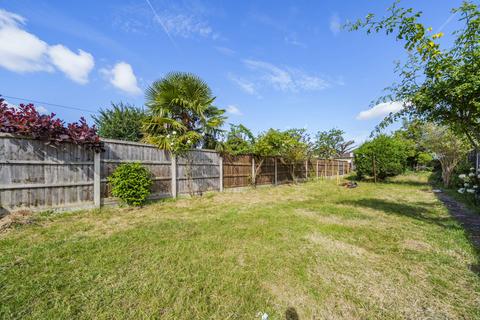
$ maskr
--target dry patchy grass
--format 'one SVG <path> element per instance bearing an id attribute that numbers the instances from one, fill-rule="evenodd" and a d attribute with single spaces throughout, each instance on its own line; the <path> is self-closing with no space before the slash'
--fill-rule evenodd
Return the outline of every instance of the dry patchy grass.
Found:
<path id="1" fill-rule="evenodd" d="M 461 227 L 449 216 L 447 211 L 431 192 L 424 176 L 405 176 L 385 184 L 360 183 L 360 188 L 350 190 L 336 186 L 334 181 L 318 181 L 305 184 L 248 190 L 240 193 L 208 194 L 198 198 L 171 200 L 153 203 L 141 209 L 118 208 L 58 214 L 42 214 L 35 217 L 33 224 L 18 226 L 0 235 L 0 318 L 74 318 L 251 319 L 258 318 L 259 312 L 266 312 L 274 319 L 285 318 L 286 313 L 298 315 L 300 319 L 474 319 L 480 317 L 480 277 L 473 271 L 479 262 Z"/>

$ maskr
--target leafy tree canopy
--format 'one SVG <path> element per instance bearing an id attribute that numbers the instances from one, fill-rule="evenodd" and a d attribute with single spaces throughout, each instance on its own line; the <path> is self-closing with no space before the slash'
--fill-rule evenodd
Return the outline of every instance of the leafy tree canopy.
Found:
<path id="1" fill-rule="evenodd" d="M 302 129 L 292 129 L 283 131 L 271 129 L 266 132 L 259 135 L 253 149 L 255 155 L 265 157 L 281 157 L 285 160 L 291 162 L 299 161 L 307 158 L 309 149 L 308 145 L 305 141 L 305 131 Z"/>
<path id="2" fill-rule="evenodd" d="M 357 175 L 361 178 L 365 176 L 375 176 L 379 179 L 384 179 L 390 176 L 394 176 L 403 173 L 406 168 L 408 152 L 408 149 L 402 140 L 392 136 L 380 135 L 375 138 L 362 144 L 355 152 L 355 164 Z"/>
<path id="3" fill-rule="evenodd" d="M 440 126 L 433 124 L 425 124 L 421 140 L 421 142 L 427 150 L 431 151 L 440 162 L 442 169 L 442 178 L 443 182 L 446 187 L 450 186 L 451 176 L 455 168 L 462 159 L 464 159 L 469 150 L 469 146 L 465 139 L 459 138 L 458 135 L 449 128 L 445 126 Z"/>
<path id="4" fill-rule="evenodd" d="M 387 94 L 378 101 L 401 101 L 405 107 L 400 111 L 389 115 L 377 128 L 381 129 L 400 118 L 405 116 L 422 119 L 431 122 L 448 126 L 455 132 L 466 136 L 473 145 L 477 147 L 480 141 L 480 12 L 477 4 L 467 0 L 458 8 L 452 10 L 457 16 L 462 27 L 451 35 L 454 39 L 452 45 L 447 48 L 441 45 L 442 32 L 435 32 L 420 22 L 422 12 L 418 12 L 411 8 L 407 9 L 400 7 L 397 0 L 389 10 L 387 16 L 377 19 L 374 14 L 369 14 L 365 19 L 349 25 L 351 31 L 363 28 L 369 33 L 383 31 L 387 34 L 395 34 L 396 40 L 402 42 L 409 58 L 403 63 L 398 63 L 396 70 L 400 80 L 387 89 Z"/>
<path id="5" fill-rule="evenodd" d="M 342 130 L 333 128 L 327 131 L 322 131 L 317 133 L 314 144 L 313 149 L 315 155 L 321 158 L 332 158 L 345 153 L 350 152 L 353 148 L 354 140 L 346 141 L 344 137 L 345 132 Z"/>
<path id="6" fill-rule="evenodd" d="M 224 146 L 225 152 L 234 155 L 249 154 L 253 153 L 253 148 L 255 141 L 255 137 L 251 131 L 248 128 L 241 124 L 237 125 L 233 124 L 230 124 L 230 130 L 227 134 L 227 138 Z"/>
<path id="7" fill-rule="evenodd" d="M 407 166 L 412 169 L 416 169 L 420 166 L 428 165 L 432 158 L 431 154 L 427 149 L 422 142 L 422 138 L 424 133 L 425 128 L 425 124 L 417 119 L 410 121 L 407 119 L 403 119 L 402 127 L 395 131 L 393 134 L 394 137 L 401 140 L 405 145 L 408 154 L 407 159 Z"/>
<path id="8" fill-rule="evenodd" d="M 112 103 L 110 109 L 101 109 L 98 116 L 93 116 L 94 121 L 98 129 L 98 133 L 101 137 L 115 139 L 138 142 L 143 138 L 142 128 L 143 122 L 146 118 L 145 114 L 142 110 L 131 105 L 120 102 L 121 103 Z"/>
<path id="9" fill-rule="evenodd" d="M 188 73 L 174 72 L 155 82 L 146 90 L 146 97 L 149 116 L 143 126 L 146 141 L 157 145 L 161 148 L 178 153 L 194 147 L 200 147 L 212 149 L 217 146 L 221 128 L 225 120 L 225 110 L 217 108 L 213 104 L 215 98 L 212 94 L 210 87 L 201 79 L 195 75 Z"/>

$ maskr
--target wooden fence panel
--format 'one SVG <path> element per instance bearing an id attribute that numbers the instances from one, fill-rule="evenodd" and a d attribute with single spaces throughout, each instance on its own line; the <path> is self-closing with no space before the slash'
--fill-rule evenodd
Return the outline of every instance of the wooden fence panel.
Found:
<path id="1" fill-rule="evenodd" d="M 228 156 L 224 156 L 223 163 L 223 180 L 224 188 L 228 188 L 243 187 L 250 186 L 252 182 L 252 160 L 251 156 L 247 155 L 235 156 L 230 156 L 226 155 Z"/>
<path id="2" fill-rule="evenodd" d="M 159 149 L 155 146 L 146 144 L 108 139 L 103 139 L 105 151 L 101 154 L 101 197 L 106 199 L 107 202 L 111 200 L 111 189 L 107 182 L 107 177 L 112 174 L 116 167 L 123 163 L 134 162 L 139 162 L 152 173 L 153 184 L 151 197 L 152 199 L 165 197 L 171 195 L 171 156 L 169 152 Z"/>
<path id="3" fill-rule="evenodd" d="M 286 164 L 279 159 L 278 158 L 277 163 L 278 184 L 282 184 L 289 183 L 293 181 L 292 176 L 292 166 L 287 164 Z"/>
<path id="4" fill-rule="evenodd" d="M 262 162 L 260 166 L 256 165 L 256 173 L 255 184 L 258 185 L 271 185 L 275 183 L 275 159 L 273 158 L 265 158 Z M 258 160 L 255 162 L 257 163 L 260 161 Z"/>
<path id="5" fill-rule="evenodd" d="M 218 153 L 212 151 L 202 150 L 193 150 L 188 152 L 185 156 L 179 157 L 177 161 L 177 184 L 178 194 L 200 194 L 207 191 L 220 190 L 220 157 Z"/>
<path id="6" fill-rule="evenodd" d="M 87 204 L 91 205 L 93 200 L 93 151 L 79 145 L 64 143 L 57 145 L 24 137 L 19 137 L 6 134 L 0 134 L 0 211 L 9 211 L 21 208 L 38 207 L 67 207 L 72 205 L 81 206 Z"/>

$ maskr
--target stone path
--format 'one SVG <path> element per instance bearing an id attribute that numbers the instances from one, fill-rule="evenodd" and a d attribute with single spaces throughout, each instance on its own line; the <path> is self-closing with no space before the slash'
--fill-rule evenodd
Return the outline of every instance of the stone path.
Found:
<path id="1" fill-rule="evenodd" d="M 451 215 L 457 219 L 468 233 L 473 244 L 478 252 L 480 252 L 480 214 L 473 212 L 463 204 L 455 200 L 451 197 L 443 193 L 436 193 L 437 197 L 443 202 L 448 209 Z"/>

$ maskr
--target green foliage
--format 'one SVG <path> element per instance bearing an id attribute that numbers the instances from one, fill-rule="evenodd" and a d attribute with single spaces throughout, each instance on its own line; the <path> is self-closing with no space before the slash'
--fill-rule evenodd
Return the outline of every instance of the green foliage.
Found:
<path id="1" fill-rule="evenodd" d="M 253 149 L 255 155 L 263 157 L 280 157 L 289 162 L 299 161 L 307 158 L 309 149 L 301 130 L 293 129 L 285 131 L 271 129 L 266 132 L 259 135 Z"/>
<path id="2" fill-rule="evenodd" d="M 255 142 L 255 138 L 252 132 L 248 128 L 241 124 L 238 125 L 230 124 L 230 130 L 227 134 L 227 139 L 224 145 L 225 151 L 226 153 L 234 155 L 249 154 L 253 153 L 253 146 Z"/>
<path id="3" fill-rule="evenodd" d="M 397 138 L 385 135 L 380 135 L 373 140 L 363 143 L 355 152 L 355 165 L 357 174 L 359 178 L 363 178 L 365 176 L 372 176 L 376 175 L 378 179 L 385 179 L 386 177 L 398 175 L 405 171 L 407 162 L 408 150 L 403 141 Z"/>
<path id="4" fill-rule="evenodd" d="M 315 138 L 313 153 L 318 157 L 327 159 L 332 158 L 351 151 L 353 147 L 354 141 L 346 141 L 344 137 L 345 132 L 342 130 L 333 128 L 328 131 L 324 131 L 318 132 Z"/>
<path id="5" fill-rule="evenodd" d="M 298 162 L 307 159 L 309 152 L 309 145 L 307 144 L 308 138 L 304 129 L 292 129 L 283 131 L 271 129 L 266 132 L 259 135 L 253 148 L 254 154 L 260 157 L 277 157 L 285 164 L 289 165 L 290 169 L 290 174 L 293 180 L 296 181 L 295 172 L 295 167 Z M 257 166 L 260 167 L 261 163 L 260 161 Z"/>
<path id="6" fill-rule="evenodd" d="M 129 205 L 140 206 L 144 204 L 150 195 L 150 189 L 152 185 L 151 173 L 139 163 L 126 163 L 119 165 L 108 179 L 108 181 L 112 187 L 112 195 L 121 199 L 125 203 Z"/>
<path id="7" fill-rule="evenodd" d="M 433 159 L 434 161 L 432 154 L 427 152 L 419 152 L 416 156 L 416 160 L 418 165 L 424 168 L 426 167 L 430 167 L 432 164 Z"/>
<path id="8" fill-rule="evenodd" d="M 403 141 L 407 150 L 408 154 L 407 159 L 407 165 L 410 169 L 415 170 L 420 167 L 424 167 L 430 164 L 433 159 L 432 155 L 427 149 L 422 142 L 422 138 L 424 133 L 425 128 L 425 124 L 421 121 L 417 120 L 408 121 L 407 119 L 403 119 L 403 123 L 401 128 L 394 132 L 394 137 Z"/>
<path id="9" fill-rule="evenodd" d="M 389 16 L 376 20 L 374 14 L 369 14 L 366 19 L 350 25 L 351 30 L 365 28 L 367 33 L 384 31 L 388 34 L 396 34 L 396 40 L 403 42 L 408 57 L 404 64 L 399 63 L 396 69 L 400 81 L 388 88 L 388 94 L 379 101 L 401 101 L 405 107 L 400 111 L 387 117 L 377 129 L 383 128 L 403 116 L 415 117 L 431 122 L 447 126 L 458 134 L 465 135 L 474 146 L 478 146 L 480 139 L 480 75 L 480 12 L 477 4 L 466 0 L 460 7 L 452 10 L 458 18 L 461 28 L 453 33 L 454 40 L 448 48 L 440 47 L 440 39 L 444 36 L 442 32 L 432 33 L 432 28 L 426 28 L 419 20 L 422 14 L 411 9 L 400 8 L 397 1 L 389 10 Z"/>
<path id="10" fill-rule="evenodd" d="M 94 115 L 93 118 L 95 123 L 98 128 L 98 133 L 100 137 L 115 139 L 138 142 L 143 138 L 142 127 L 143 122 L 145 119 L 145 114 L 142 110 L 131 105 L 121 103 L 112 103 L 110 109 L 101 109 L 98 116 Z"/>
<path id="11" fill-rule="evenodd" d="M 467 142 L 446 126 L 440 126 L 432 124 L 426 124 L 424 127 L 424 131 L 421 140 L 425 148 L 434 154 L 435 158 L 438 159 L 441 165 L 443 182 L 446 187 L 450 186 L 450 179 L 455 168 L 462 159 L 464 159 L 470 148 Z"/>
<path id="12" fill-rule="evenodd" d="M 212 149 L 217 148 L 218 140 L 225 117 L 225 111 L 212 105 L 215 99 L 208 85 L 201 79 L 193 74 L 177 72 L 168 74 L 163 78 L 154 82 L 146 91 L 147 106 L 149 110 L 149 118 L 144 122 L 145 141 L 155 144 L 160 148 L 169 150 L 175 153 L 181 153 L 193 147 L 200 147 Z"/>
<path id="13" fill-rule="evenodd" d="M 459 161 L 459 162 L 454 169 L 450 179 L 450 185 L 453 186 L 464 187 L 463 185 L 464 181 L 461 177 L 462 174 L 466 174 L 470 173 L 470 169 L 472 168 L 472 164 L 466 157 Z M 440 176 L 438 181 L 437 181 L 439 184 L 444 182 L 443 181 L 441 177 L 441 169 L 440 172 Z"/>

